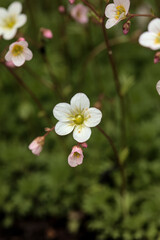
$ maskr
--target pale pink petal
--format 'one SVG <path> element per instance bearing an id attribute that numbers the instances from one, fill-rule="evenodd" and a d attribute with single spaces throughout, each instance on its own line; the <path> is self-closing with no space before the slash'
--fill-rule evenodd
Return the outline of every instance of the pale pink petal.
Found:
<path id="1" fill-rule="evenodd" d="M 55 131 L 58 135 L 63 136 L 68 134 L 72 132 L 74 128 L 74 124 L 70 122 L 58 122 L 55 126 Z"/>
<path id="2" fill-rule="evenodd" d="M 60 103 L 56 105 L 53 110 L 53 114 L 56 119 L 60 121 L 66 122 L 69 121 L 69 117 L 72 113 L 71 105 L 67 103 Z"/>
<path id="3" fill-rule="evenodd" d="M 28 47 L 28 42 L 23 40 L 24 41 L 20 41 L 16 42 L 17 44 L 22 46 L 26 48 Z"/>
<path id="4" fill-rule="evenodd" d="M 73 137 L 77 142 L 81 143 L 86 141 L 90 138 L 91 134 L 91 130 L 90 128 L 83 125 L 83 126 L 81 125 L 77 125 L 79 126 L 76 126 L 73 132 Z"/>
<path id="5" fill-rule="evenodd" d="M 85 126 L 90 127 L 94 127 L 98 125 L 101 121 L 102 115 L 102 113 L 99 109 L 95 108 L 90 108 L 85 112 L 85 116 L 86 120 L 84 122 Z"/>
<path id="6" fill-rule="evenodd" d="M 116 4 L 108 4 L 105 10 L 105 16 L 109 18 L 114 18 L 115 15 L 116 17 L 116 10 L 117 12 L 115 5 Z"/>
<path id="7" fill-rule="evenodd" d="M 78 146 L 74 146 L 72 149 L 72 151 L 68 158 L 68 162 L 71 167 L 76 167 L 78 165 L 82 164 L 84 156 L 83 157 L 83 152 L 81 148 Z M 79 154 L 76 154 L 77 153 Z"/>
<path id="8" fill-rule="evenodd" d="M 90 102 L 87 96 L 83 93 L 77 93 L 77 94 L 73 96 L 70 102 L 71 104 L 72 109 L 74 110 L 81 111 L 85 109 L 89 108 L 90 104 Z"/>
<path id="9" fill-rule="evenodd" d="M 37 148 L 32 149 L 32 153 L 39 156 L 39 154 L 40 154 L 42 150 L 42 146 L 39 145 Z"/>
<path id="10" fill-rule="evenodd" d="M 12 56 L 10 51 L 9 50 L 5 56 L 5 60 L 9 62 L 12 60 Z"/>
<path id="11" fill-rule="evenodd" d="M 33 55 L 30 49 L 26 48 L 24 51 L 25 59 L 28 61 L 32 59 Z"/>
<path id="12" fill-rule="evenodd" d="M 15 65 L 15 66 L 19 67 L 24 64 L 25 60 L 25 58 L 24 54 L 23 54 L 16 56 L 12 56 L 12 61 Z"/>
<path id="13" fill-rule="evenodd" d="M 105 27 L 108 29 L 109 29 L 115 25 L 120 21 L 118 20 L 115 19 L 115 18 L 111 18 L 107 20 Z"/>
<path id="14" fill-rule="evenodd" d="M 9 13 L 17 14 L 21 13 L 22 9 L 22 4 L 20 2 L 16 1 L 12 3 L 8 8 Z"/>
<path id="15" fill-rule="evenodd" d="M 151 32 L 156 33 L 160 33 L 160 18 L 155 18 L 157 19 L 153 19 L 149 24 L 148 27 L 148 31 Z"/>

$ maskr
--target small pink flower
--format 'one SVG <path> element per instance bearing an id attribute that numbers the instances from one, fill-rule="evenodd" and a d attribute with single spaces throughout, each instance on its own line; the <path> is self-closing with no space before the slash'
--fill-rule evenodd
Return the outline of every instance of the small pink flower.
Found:
<path id="1" fill-rule="evenodd" d="M 58 8 L 58 9 L 60 13 L 64 13 L 65 11 L 65 7 L 62 5 L 61 4 Z"/>
<path id="2" fill-rule="evenodd" d="M 72 149 L 72 150 L 69 156 L 68 157 L 68 163 L 71 167 L 75 167 L 83 163 L 83 157 L 84 159 L 83 152 L 82 148 L 78 146 L 74 146 Z"/>
<path id="3" fill-rule="evenodd" d="M 156 63 L 160 62 L 160 51 L 159 51 L 155 54 L 154 58 L 154 62 L 156 65 Z"/>
<path id="4" fill-rule="evenodd" d="M 69 0 L 70 5 L 71 4 L 74 4 L 75 0 Z"/>
<path id="5" fill-rule="evenodd" d="M 43 148 L 44 142 L 45 144 L 45 137 L 44 136 L 40 136 L 38 137 L 32 141 L 28 148 L 32 151 L 32 153 L 39 156 L 39 155 Z"/>
<path id="6" fill-rule="evenodd" d="M 88 21 L 88 8 L 85 6 L 81 4 L 79 4 L 75 5 L 75 6 L 71 8 L 71 12 L 70 13 L 73 18 L 78 22 L 82 24 L 86 24 Z"/>
<path id="7" fill-rule="evenodd" d="M 27 61 L 28 61 L 32 59 L 33 55 L 31 51 L 28 47 L 28 43 L 25 41 L 18 41 L 13 43 L 9 46 L 9 50 L 5 56 L 5 60 L 8 62 L 12 61 L 14 65 L 18 67 L 24 64 L 26 60 Z"/>
<path id="8" fill-rule="evenodd" d="M 123 34 L 126 35 L 127 35 L 130 29 L 130 25 L 131 23 L 132 22 L 128 21 L 127 22 L 123 24 Z"/>
<path id="9" fill-rule="evenodd" d="M 51 30 L 50 29 L 42 28 L 40 30 L 44 38 L 51 39 L 53 38 L 53 34 Z"/>

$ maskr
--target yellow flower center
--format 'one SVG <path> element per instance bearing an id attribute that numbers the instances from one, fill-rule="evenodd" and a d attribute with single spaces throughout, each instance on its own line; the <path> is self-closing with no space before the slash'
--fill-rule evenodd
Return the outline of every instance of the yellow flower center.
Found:
<path id="1" fill-rule="evenodd" d="M 159 32 L 156 37 L 155 40 L 155 44 L 160 44 L 160 32 Z"/>
<path id="2" fill-rule="evenodd" d="M 11 29 L 13 28 L 17 21 L 16 22 L 16 17 L 15 16 L 11 16 L 4 19 L 4 25 L 3 23 L 4 28 Z"/>
<path id="3" fill-rule="evenodd" d="M 75 121 L 74 119 L 75 124 L 80 125 L 83 123 L 84 119 L 83 115 L 79 114 L 78 113 L 75 117 Z"/>
<path id="4" fill-rule="evenodd" d="M 74 157 L 79 158 L 80 156 L 81 155 L 77 152 L 74 152 Z"/>
<path id="5" fill-rule="evenodd" d="M 12 54 L 13 56 L 17 56 L 21 54 L 22 52 L 23 54 L 23 48 L 24 50 L 23 46 L 17 44 L 15 45 L 14 46 L 12 50 Z"/>
<path id="6" fill-rule="evenodd" d="M 120 5 L 115 8 L 117 9 L 115 18 L 117 21 L 122 13 L 123 13 L 124 16 L 122 17 L 125 18 L 125 14 L 126 14 L 125 8 L 121 5 Z"/>

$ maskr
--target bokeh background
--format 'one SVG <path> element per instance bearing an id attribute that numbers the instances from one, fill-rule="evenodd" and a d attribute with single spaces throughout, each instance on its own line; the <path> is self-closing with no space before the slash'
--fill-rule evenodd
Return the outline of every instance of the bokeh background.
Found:
<path id="1" fill-rule="evenodd" d="M 126 124 L 127 130 L 125 147 L 122 147 L 120 129 L 120 108 L 101 28 L 92 16 L 87 25 L 81 25 L 71 18 L 69 13 L 71 7 L 66 0 L 62 1 L 58 0 L 27 0 L 22 2 L 24 11 L 28 17 L 27 23 L 20 30 L 19 35 L 24 35 L 34 55 L 33 60 L 21 67 L 13 70 L 36 95 L 46 112 L 40 111 L 31 97 L 17 82 L 14 76 L 1 63 L 0 68 L 0 171 L 0 239 L 22 240 L 43 240 L 47 239 L 74 240 L 86 239 L 99 240 L 111 239 L 121 240 L 160 239 L 160 99 L 155 87 L 157 82 L 160 78 L 160 67 L 153 63 L 154 52 L 139 45 L 137 41 L 139 34 L 147 30 L 147 25 L 150 19 L 138 18 L 132 20 L 131 28 L 128 35 L 124 36 L 122 32 L 122 22 L 108 31 L 110 41 L 116 61 L 125 101 L 126 111 Z M 68 164 L 67 159 L 72 147 L 75 143 L 72 134 L 60 138 L 53 132 L 47 137 L 44 148 L 39 157 L 35 156 L 28 150 L 28 146 L 33 139 L 44 134 L 44 127 L 50 127 L 56 123 L 52 113 L 53 107 L 62 100 L 69 102 L 71 97 L 78 92 L 84 92 L 89 97 L 92 107 L 95 103 L 100 105 L 103 113 L 102 121 L 100 125 L 112 138 L 119 152 L 120 157 L 124 164 L 127 184 L 124 197 L 120 193 L 121 179 L 119 170 L 115 163 L 111 147 L 104 137 L 95 127 L 92 132 L 92 136 L 88 142 L 88 147 L 84 152 L 84 163 L 76 168 L 71 168 Z M 131 0 L 131 13 L 148 11 L 160 16 L 160 2 L 152 0 Z M 40 27 L 50 28 L 54 35 L 53 39 L 41 42 Z M 105 8 L 105 1 L 89 0 L 102 15 Z M 0 50 L 2 54 L 14 40 L 6 41 L 0 38 Z M 0 0 L 0 6 L 6 8 L 14 1 L 8 0 Z M 65 5 L 66 12 L 62 15 L 58 10 L 59 5 Z"/>

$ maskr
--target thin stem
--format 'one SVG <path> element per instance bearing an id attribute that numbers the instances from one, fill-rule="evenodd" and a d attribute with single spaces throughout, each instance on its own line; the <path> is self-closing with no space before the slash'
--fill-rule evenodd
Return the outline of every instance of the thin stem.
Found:
<path id="1" fill-rule="evenodd" d="M 126 187 L 126 181 L 124 168 L 120 160 L 117 149 L 116 148 L 112 139 L 111 138 L 101 127 L 97 126 L 96 128 L 102 133 L 109 143 L 112 149 L 115 156 L 116 162 L 116 163 L 118 166 L 119 167 L 122 181 L 121 188 L 121 195 L 124 196 Z"/>
<path id="2" fill-rule="evenodd" d="M 88 9 L 89 7 L 93 13 L 97 16 L 101 23 L 102 19 L 101 16 L 100 16 L 93 6 L 87 1 L 86 0 L 82 0 L 82 1 L 87 7 L 88 5 Z"/>
<path id="3" fill-rule="evenodd" d="M 129 13 L 125 16 L 128 17 L 132 17 L 130 18 L 137 17 L 145 17 L 156 18 L 156 16 L 151 14 L 131 14 Z"/>

